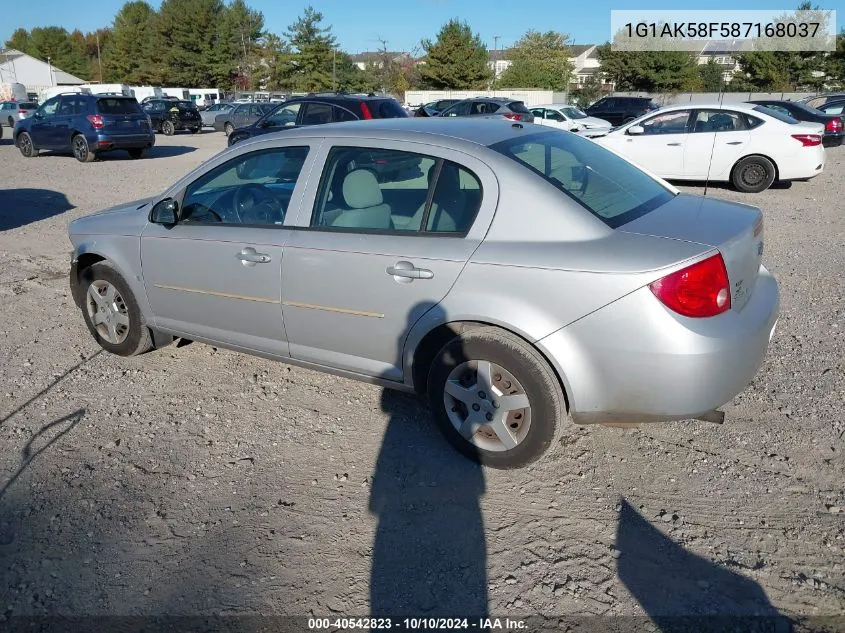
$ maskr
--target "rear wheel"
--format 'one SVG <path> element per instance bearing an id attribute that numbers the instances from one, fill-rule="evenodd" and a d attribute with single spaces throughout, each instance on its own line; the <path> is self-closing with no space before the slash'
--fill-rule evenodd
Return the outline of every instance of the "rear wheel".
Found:
<path id="1" fill-rule="evenodd" d="M 129 155 L 133 159 L 139 159 L 143 157 L 145 152 L 145 148 L 132 148 L 127 150 Z"/>
<path id="2" fill-rule="evenodd" d="M 548 364 L 534 348 L 514 335 L 494 327 L 483 327 L 460 334 L 444 346 L 433 361 L 428 378 L 428 398 L 438 426 L 447 439 L 456 449 L 469 458 L 492 467 L 504 469 L 519 467 L 537 460 L 546 453 L 565 423 L 566 409 L 560 385 Z"/>
<path id="3" fill-rule="evenodd" d="M 163 133 L 167 136 L 171 136 L 175 134 L 175 127 L 173 123 L 169 120 L 165 120 L 162 124 L 161 128 Z"/>
<path id="4" fill-rule="evenodd" d="M 78 161 L 88 163 L 93 162 L 96 157 L 96 155 L 90 148 L 86 138 L 81 134 L 76 134 L 71 141 L 73 155 Z"/>
<path id="5" fill-rule="evenodd" d="M 84 270 L 81 276 L 80 283 L 83 299 L 83 316 L 90 331 L 99 345 L 104 349 L 112 353 L 123 356 L 133 356 L 147 351 L 153 346 L 149 330 L 144 322 L 138 305 L 126 282 L 114 267 L 106 262 L 99 262 Z"/>
<path id="6" fill-rule="evenodd" d="M 199 132 L 200 130 L 200 128 L 190 128 L 190 132 L 191 134 L 195 134 Z"/>
<path id="7" fill-rule="evenodd" d="M 234 126 L 230 123 L 226 123 L 224 127 L 224 134 L 228 137 L 234 130 Z"/>
<path id="8" fill-rule="evenodd" d="M 756 193 L 761 192 L 769 188 L 775 180 L 775 168 L 773 163 L 767 158 L 760 156 L 752 156 L 740 160 L 734 167 L 732 171 L 731 178 L 732 183 L 737 190 L 748 193 Z"/>
<path id="9" fill-rule="evenodd" d="M 38 156 L 39 150 L 35 148 L 31 137 L 28 132 L 22 132 L 17 138 L 17 145 L 20 151 L 23 156 L 29 158 Z"/>

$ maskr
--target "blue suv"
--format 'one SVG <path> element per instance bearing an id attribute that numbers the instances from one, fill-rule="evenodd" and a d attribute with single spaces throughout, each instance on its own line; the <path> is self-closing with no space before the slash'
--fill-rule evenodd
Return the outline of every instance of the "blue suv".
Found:
<path id="1" fill-rule="evenodd" d="M 32 116 L 17 122 L 13 132 L 14 143 L 26 158 L 37 156 L 40 150 L 71 152 L 79 162 L 91 162 L 101 153 L 113 150 L 127 150 L 131 158 L 141 158 L 145 150 L 155 145 L 155 136 L 148 117 L 133 97 L 83 93 L 67 93 L 55 96 L 41 104 Z"/>

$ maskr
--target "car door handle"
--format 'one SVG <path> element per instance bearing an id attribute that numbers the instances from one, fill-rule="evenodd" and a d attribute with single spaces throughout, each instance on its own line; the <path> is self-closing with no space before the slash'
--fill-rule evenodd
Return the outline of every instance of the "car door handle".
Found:
<path id="1" fill-rule="evenodd" d="M 726 144 L 731 145 L 740 145 L 744 143 L 741 141 L 733 141 L 731 142 L 726 142 Z"/>
<path id="2" fill-rule="evenodd" d="M 246 266 L 253 266 L 259 263 L 269 263 L 273 260 L 269 254 L 256 252 L 254 248 L 250 247 L 246 247 L 235 256 Z"/>
<path id="3" fill-rule="evenodd" d="M 399 261 L 393 266 L 389 266 L 386 270 L 387 274 L 396 278 L 412 280 L 417 279 L 431 279 L 435 276 L 432 270 L 415 267 L 411 262 L 405 261 Z"/>
<path id="4" fill-rule="evenodd" d="M 666 144 L 668 145 L 666 146 L 680 146 L 683 144 L 680 142 L 671 142 Z"/>

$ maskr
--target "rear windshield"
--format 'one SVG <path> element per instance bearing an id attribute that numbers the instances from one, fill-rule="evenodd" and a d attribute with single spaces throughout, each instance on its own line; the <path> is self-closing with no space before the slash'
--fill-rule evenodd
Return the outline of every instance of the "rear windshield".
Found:
<path id="1" fill-rule="evenodd" d="M 529 111 L 523 102 L 519 101 L 513 101 L 508 106 L 511 111 L 519 113 L 529 113 Z"/>
<path id="2" fill-rule="evenodd" d="M 37 104 L 33 102 L 23 102 L 18 104 L 18 108 L 24 110 L 35 109 L 37 108 Z"/>
<path id="3" fill-rule="evenodd" d="M 102 98 L 97 100 L 98 110 L 101 114 L 113 114 L 118 115 L 135 114 L 140 113 L 139 105 L 135 99 L 131 98 Z"/>
<path id="4" fill-rule="evenodd" d="M 196 106 L 193 102 L 187 101 L 179 101 L 174 104 L 181 110 L 197 110 Z"/>
<path id="5" fill-rule="evenodd" d="M 399 118 L 408 117 L 408 113 L 402 108 L 398 102 L 392 99 L 385 99 L 381 100 L 373 100 L 364 102 L 372 115 L 375 119 L 384 118 Z"/>
<path id="6" fill-rule="evenodd" d="M 791 116 L 769 107 L 762 105 L 756 105 L 753 109 L 787 124 L 796 124 L 800 122 Z"/>
<path id="7" fill-rule="evenodd" d="M 491 148 L 512 159 L 541 177 L 578 203 L 609 226 L 615 228 L 642 216 L 672 199 L 674 194 L 659 182 L 615 154 L 582 137 L 558 131 L 551 131 L 524 136 L 495 144 Z"/>

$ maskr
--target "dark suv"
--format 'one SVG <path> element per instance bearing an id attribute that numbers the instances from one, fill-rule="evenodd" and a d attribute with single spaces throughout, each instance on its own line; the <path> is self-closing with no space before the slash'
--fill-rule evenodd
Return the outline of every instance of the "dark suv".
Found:
<path id="1" fill-rule="evenodd" d="M 391 97 L 371 95 L 359 95 L 344 93 L 322 93 L 293 98 L 279 105 L 253 124 L 234 130 L 227 139 L 230 146 L 239 141 L 263 134 L 288 128 L 337 122 L 390 118 L 405 118 L 409 115 L 396 100 Z"/>
<path id="2" fill-rule="evenodd" d="M 188 130 L 192 133 L 198 133 L 202 127 L 202 121 L 201 116 L 195 104 L 191 101 L 168 99 L 152 99 L 144 102 L 142 106 L 144 112 L 149 116 L 154 130 L 160 131 L 169 137 L 180 130 Z"/>
<path id="3" fill-rule="evenodd" d="M 155 145 L 155 137 L 148 118 L 134 98 L 118 95 L 102 95 L 83 93 L 68 93 L 52 97 L 39 106 L 31 116 L 16 123 L 13 134 L 14 142 L 25 158 L 37 156 L 40 150 L 70 151 L 80 162 L 92 162 L 100 153 L 118 149 L 126 149 L 132 158 L 140 158 L 146 149 Z"/>
<path id="4" fill-rule="evenodd" d="M 603 97 L 584 110 L 590 116 L 606 120 L 615 126 L 629 122 L 649 112 L 659 109 L 660 106 L 649 97 Z"/>

